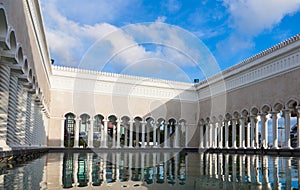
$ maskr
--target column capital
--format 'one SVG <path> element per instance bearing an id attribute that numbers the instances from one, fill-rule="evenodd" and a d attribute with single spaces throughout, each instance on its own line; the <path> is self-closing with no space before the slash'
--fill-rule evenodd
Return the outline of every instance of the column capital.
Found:
<path id="1" fill-rule="evenodd" d="M 280 112 L 278 111 L 271 111 L 270 114 L 275 115 L 276 115 Z"/>

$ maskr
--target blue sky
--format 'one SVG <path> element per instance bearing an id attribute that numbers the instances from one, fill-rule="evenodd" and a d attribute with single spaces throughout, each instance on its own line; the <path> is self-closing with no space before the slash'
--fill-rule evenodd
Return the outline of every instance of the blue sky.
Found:
<path id="1" fill-rule="evenodd" d="M 192 82 L 194 78 L 202 79 L 229 67 L 300 32 L 300 0 L 201 0 L 97 0 L 41 0 L 41 4 L 50 54 L 56 65 L 60 65 L 84 68 L 111 72 L 128 74 L 188 82 Z"/>

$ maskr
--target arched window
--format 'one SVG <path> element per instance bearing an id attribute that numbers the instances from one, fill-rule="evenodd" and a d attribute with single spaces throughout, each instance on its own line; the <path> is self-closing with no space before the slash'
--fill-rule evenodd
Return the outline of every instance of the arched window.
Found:
<path id="1" fill-rule="evenodd" d="M 71 113 L 69 113 L 65 115 L 65 119 L 64 132 L 64 146 L 67 147 L 73 147 L 74 145 L 74 136 L 75 120 L 75 115 Z"/>

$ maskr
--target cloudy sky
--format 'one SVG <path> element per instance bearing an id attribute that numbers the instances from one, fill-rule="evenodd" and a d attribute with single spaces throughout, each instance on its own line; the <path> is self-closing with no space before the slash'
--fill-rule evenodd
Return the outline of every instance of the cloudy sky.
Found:
<path id="1" fill-rule="evenodd" d="M 60 65 L 112 72 L 189 82 L 196 78 L 202 79 L 229 67 L 300 32 L 300 0 L 183 0 L 45 0 L 41 0 L 41 4 L 51 58 L 55 60 L 55 65 Z"/>

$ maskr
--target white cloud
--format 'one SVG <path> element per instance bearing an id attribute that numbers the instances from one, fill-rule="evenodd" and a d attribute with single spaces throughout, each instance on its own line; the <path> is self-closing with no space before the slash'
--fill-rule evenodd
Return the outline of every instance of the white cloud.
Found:
<path id="1" fill-rule="evenodd" d="M 166 16 L 160 16 L 154 21 L 157 22 L 165 22 L 167 18 Z"/>
<path id="2" fill-rule="evenodd" d="M 166 7 L 169 12 L 176 12 L 180 10 L 182 6 L 180 2 L 177 0 L 169 0 L 165 3 L 163 3 L 163 6 Z"/>
<path id="3" fill-rule="evenodd" d="M 236 28 L 237 31 L 250 36 L 259 34 L 261 32 L 266 29 L 271 30 L 275 26 L 280 23 L 285 16 L 292 14 L 299 10 L 300 6 L 300 0 L 240 0 L 223 0 L 224 4 L 228 9 L 230 15 L 231 21 L 231 27 Z"/>
<path id="4" fill-rule="evenodd" d="M 165 62 L 158 62 L 154 64 L 145 60 L 157 59 L 164 60 L 169 64 L 174 64 L 174 68 L 194 67 L 202 58 L 201 51 L 205 49 L 200 41 L 190 33 L 180 28 L 162 23 L 166 20 L 165 16 L 158 17 L 156 22 L 148 24 L 140 24 L 130 25 L 126 27 L 120 28 L 107 23 L 98 23 L 91 25 L 86 24 L 84 25 L 65 16 L 58 10 L 57 5 L 52 1 L 44 5 L 44 14 L 46 22 L 46 34 L 52 56 L 56 60 L 56 64 L 76 67 L 79 66 L 83 68 L 101 70 L 108 66 L 105 64 L 113 64 L 109 68 L 116 68 L 116 71 L 122 72 L 122 70 L 138 63 L 149 64 L 144 66 L 139 65 L 134 71 L 137 73 L 143 73 L 153 71 L 149 68 L 163 68 L 163 72 L 155 73 L 163 77 L 160 78 L 174 77 L 173 80 L 184 80 L 183 76 L 187 76 L 184 69 L 178 69 L 173 71 L 182 71 L 176 75 L 169 72 L 165 72 Z M 143 44 L 149 42 L 158 45 L 156 49 L 146 50 Z M 208 68 L 217 71 L 213 66 Z M 190 59 L 194 59 L 195 63 Z"/>

